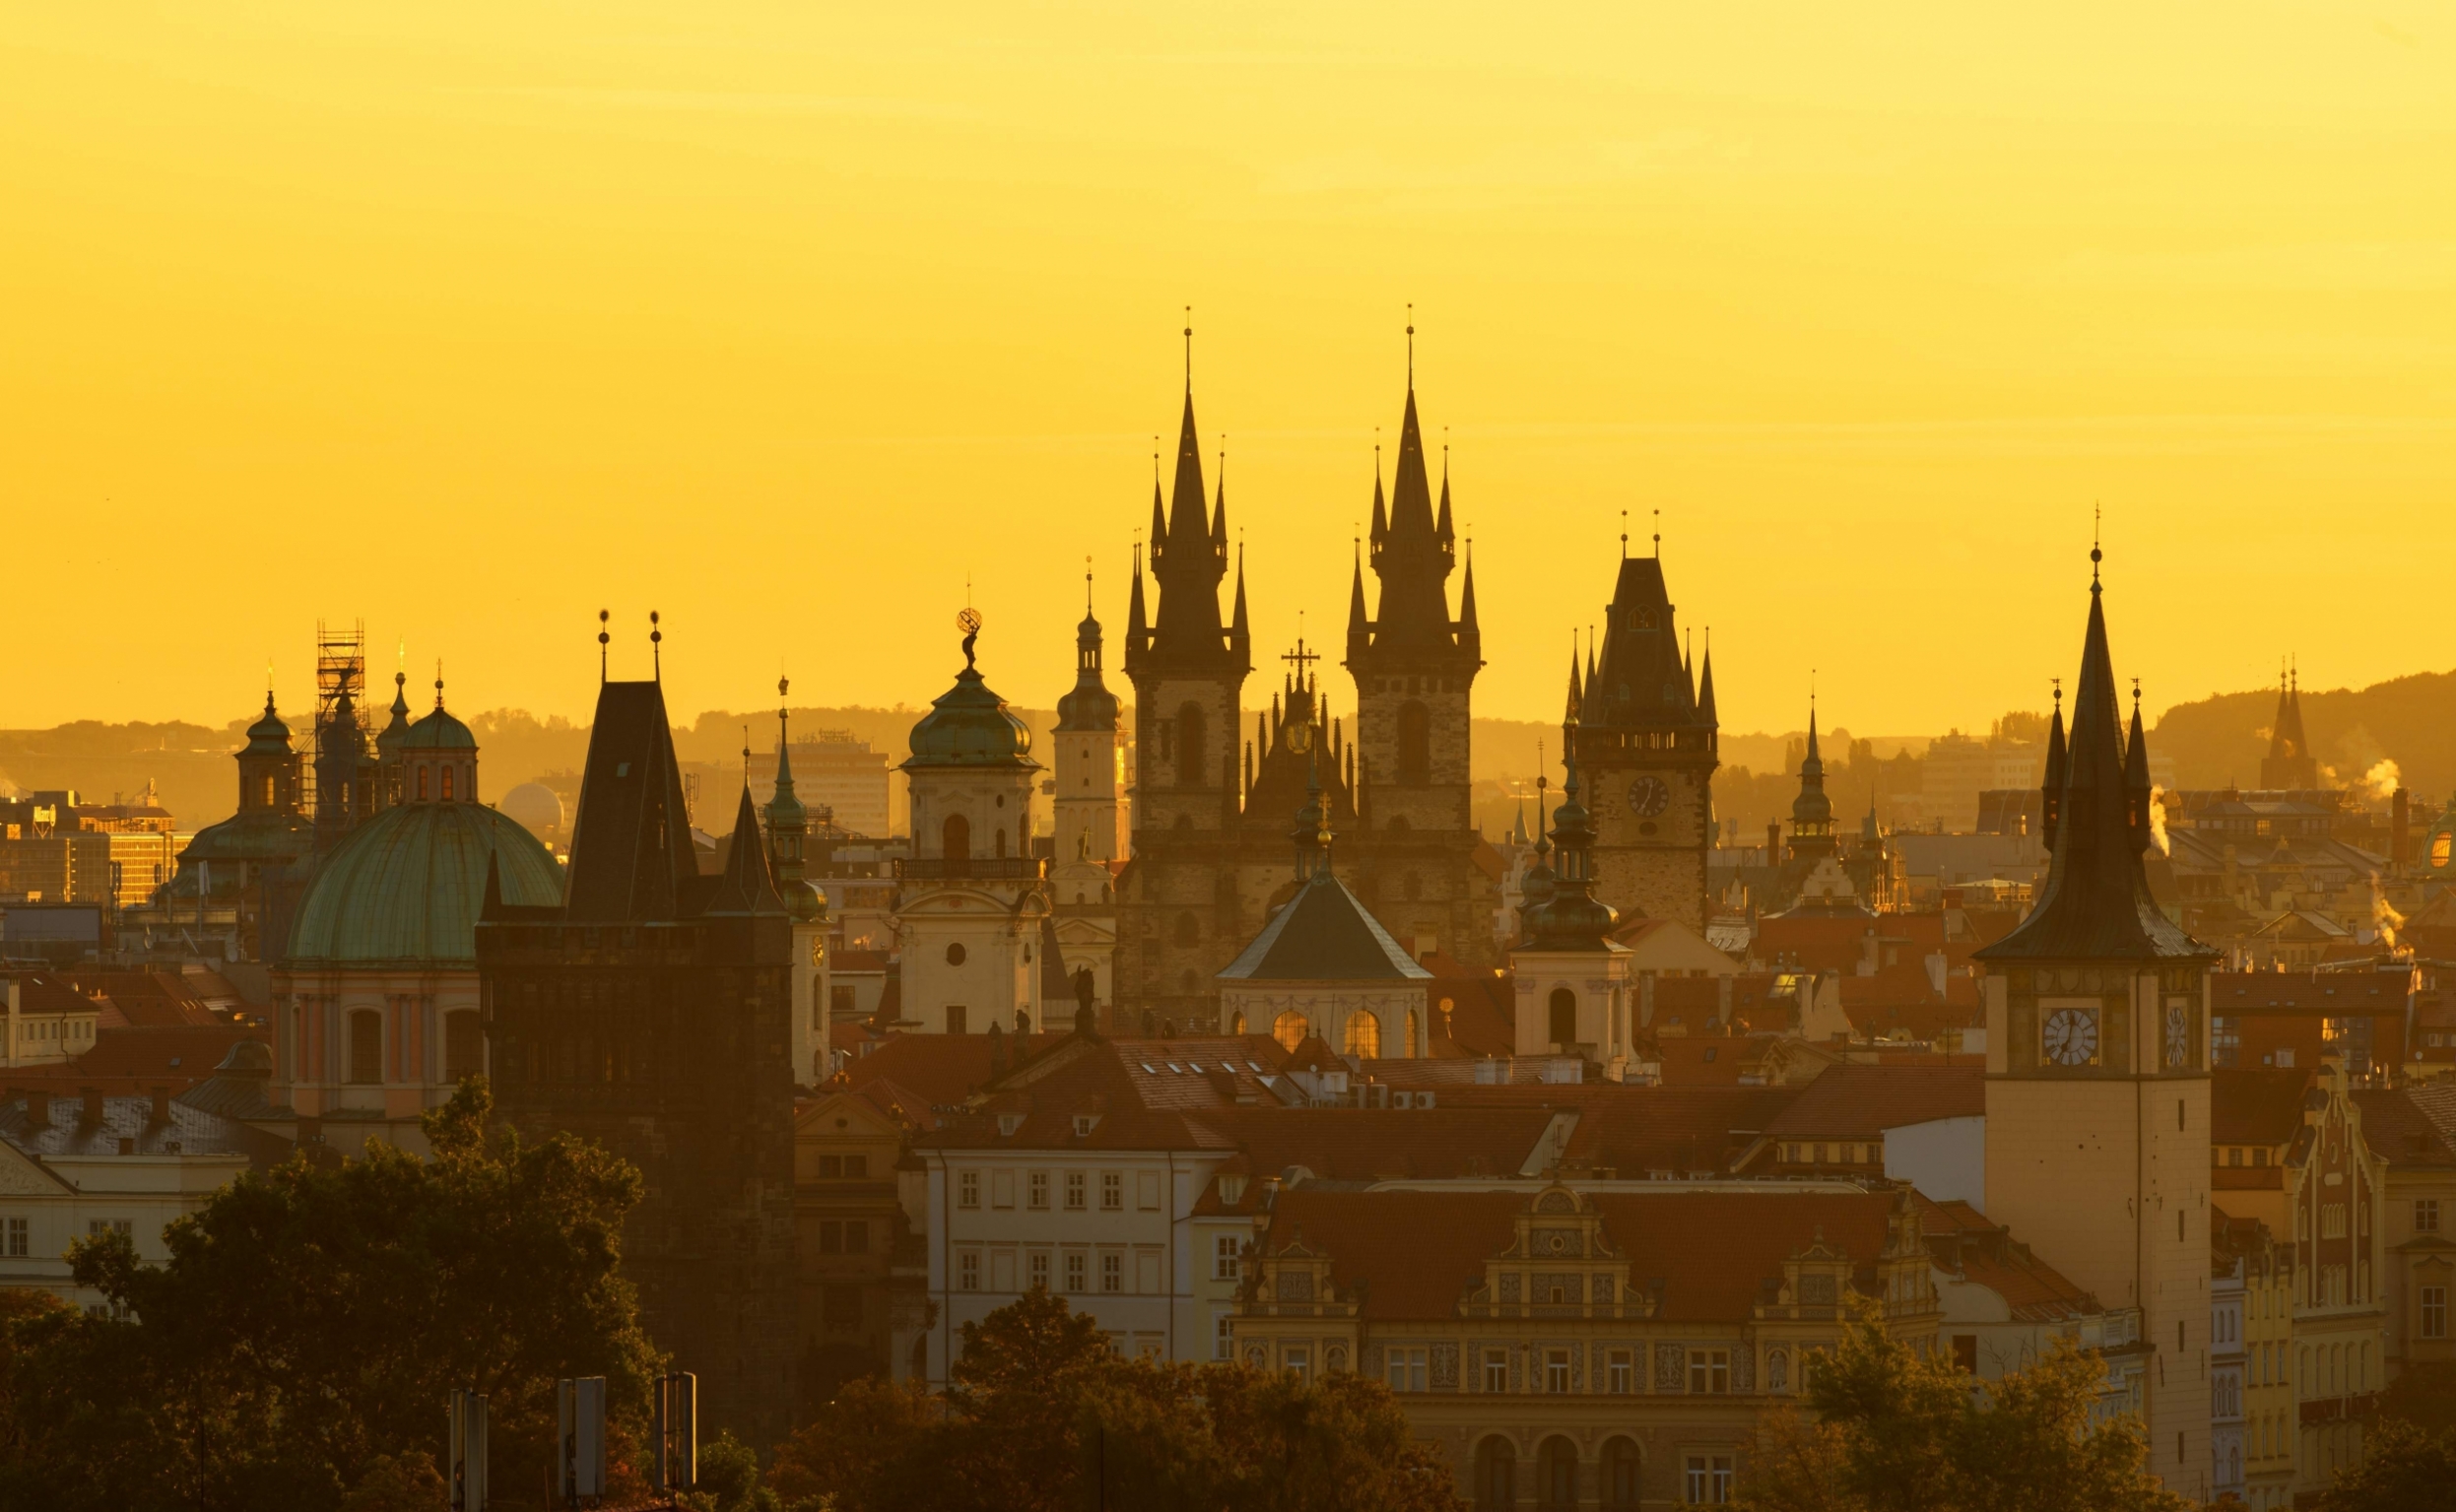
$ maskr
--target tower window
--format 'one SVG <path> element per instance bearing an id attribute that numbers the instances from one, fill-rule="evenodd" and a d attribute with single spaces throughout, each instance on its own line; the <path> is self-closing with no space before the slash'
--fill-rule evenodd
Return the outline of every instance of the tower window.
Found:
<path id="1" fill-rule="evenodd" d="M 1174 723 L 1176 740 L 1175 757 L 1177 785 L 1181 788 L 1198 789 L 1208 786 L 1207 757 L 1207 722 L 1202 709 L 1196 704 L 1189 702 L 1181 706 Z"/>
<path id="2" fill-rule="evenodd" d="M 969 827 L 967 819 L 961 814 L 948 816 L 942 826 L 942 855 L 948 862 L 961 862 L 969 860 Z"/>
<path id="3" fill-rule="evenodd" d="M 440 785 L 440 797 L 445 801 L 454 800 L 454 766 L 447 764 L 441 768 Z"/>
<path id="4" fill-rule="evenodd" d="M 1564 986 L 1554 989 L 1549 1000 L 1549 1032 L 1552 1042 L 1566 1046 L 1577 1041 L 1577 999 L 1573 990 Z"/>
<path id="5" fill-rule="evenodd" d="M 417 798 L 422 801 L 426 800 L 429 796 L 428 768 L 422 764 L 418 769 L 417 778 Z"/>
<path id="6" fill-rule="evenodd" d="M 1411 700 L 1400 707 L 1397 722 L 1397 781 L 1403 785 L 1421 785 L 1429 781 L 1429 718 L 1427 709 L 1420 702 Z"/>

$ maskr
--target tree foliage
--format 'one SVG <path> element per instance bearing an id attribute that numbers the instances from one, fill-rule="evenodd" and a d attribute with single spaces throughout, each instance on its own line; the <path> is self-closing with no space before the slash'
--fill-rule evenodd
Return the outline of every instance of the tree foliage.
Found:
<path id="1" fill-rule="evenodd" d="M 76 1280 L 108 1300 L 106 1315 L 56 1312 L 11 1326 L 0 1460 L 0 1507 L 154 1509 L 335 1508 L 373 1479 L 367 1506 L 418 1505 L 416 1457 L 439 1450 L 448 1392 L 463 1387 L 489 1394 L 493 1480 L 507 1505 L 542 1483 L 554 1427 L 553 1384 L 559 1376 L 607 1376 L 617 1444 L 636 1441 L 657 1362 L 617 1267 L 619 1224 L 641 1191 L 636 1170 L 596 1147 L 564 1137 L 530 1146 L 506 1129 L 490 1130 L 491 1097 L 478 1078 L 425 1119 L 431 1159 L 373 1144 L 363 1158 L 319 1166 L 301 1158 L 232 1183 L 166 1231 L 166 1262 L 144 1264 L 124 1237 L 104 1235 L 71 1251 Z"/>
<path id="2" fill-rule="evenodd" d="M 2399 1402 L 2392 1385 L 2382 1416 L 2368 1433 L 2361 1462 L 2341 1472 L 2317 1503 L 2322 1512 L 2456 1512 L 2456 1429 L 2431 1425 L 2385 1412 L 2388 1406 L 2413 1406 L 2411 1395 Z"/>
<path id="3" fill-rule="evenodd" d="M 944 1398 L 875 1380 L 848 1387 L 821 1419 L 778 1450 L 769 1481 L 791 1506 L 829 1499 L 835 1512 L 1073 1512 L 1089 1508 L 1175 1512 L 1458 1512 L 1449 1470 L 1434 1451 L 1416 1440 L 1394 1399 L 1380 1383 L 1342 1374 L 1311 1385 L 1231 1365 L 1164 1364 L 1119 1358 L 1093 1320 L 1039 1289 L 963 1330 L 963 1348 Z"/>
<path id="4" fill-rule="evenodd" d="M 1817 1419 L 1778 1418 L 1761 1442 L 1739 1500 L 1757 1512 L 2177 1512 L 2189 1505 L 2148 1472 L 2142 1428 L 2129 1413 L 2091 1422 L 2104 1372 L 2095 1357 L 2065 1344 L 2025 1370 L 1980 1384 L 1946 1358 L 1895 1340 L 1872 1314 L 1855 1321 L 1836 1349 L 1818 1356 L 1808 1378 L 1805 1403 Z"/>

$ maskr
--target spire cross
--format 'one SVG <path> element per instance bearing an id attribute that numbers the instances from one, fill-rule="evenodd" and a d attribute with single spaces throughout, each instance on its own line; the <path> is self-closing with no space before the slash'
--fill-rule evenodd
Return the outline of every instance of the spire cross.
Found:
<path id="1" fill-rule="evenodd" d="M 743 751 L 745 791 L 749 789 L 751 781 L 751 761 L 752 757 L 751 737 L 751 728 L 748 722 L 743 725 L 744 741 Z"/>
<path id="2" fill-rule="evenodd" d="M 1184 306 L 1186 322 L 1183 331 L 1185 350 L 1185 375 L 1186 391 L 1190 396 L 1191 380 L 1191 344 L 1190 303 Z"/>
<path id="3" fill-rule="evenodd" d="M 1660 527 L 1660 508 L 1653 509 L 1655 528 L 1653 534 L 1654 557 L 1659 560 L 1661 536 Z"/>
<path id="4" fill-rule="evenodd" d="M 1093 558 L 1088 553 L 1086 559 L 1087 568 L 1086 574 L 1087 610 L 1087 616 L 1091 615 L 1093 608 Z"/>
<path id="5" fill-rule="evenodd" d="M 443 690 L 442 660 L 439 656 L 436 661 L 436 677 L 434 682 L 435 695 L 435 705 L 438 710 L 443 707 Z"/>
<path id="6" fill-rule="evenodd" d="M 1415 328 L 1412 315 L 1413 305 L 1411 300 L 1407 303 L 1408 321 L 1406 328 L 1407 344 L 1407 382 L 1411 393 L 1413 386 L 1413 364 Z"/>
<path id="7" fill-rule="evenodd" d="M 2092 564 L 2092 591 L 2096 593 L 2100 584 L 2098 565 L 2102 559 L 2102 507 L 2093 500 L 2092 548 L 2090 559 Z"/>
<path id="8" fill-rule="evenodd" d="M 599 615 L 600 630 L 597 637 L 601 655 L 601 684 L 607 681 L 608 675 L 607 659 L 610 636 L 607 626 L 611 612 L 602 608 Z M 268 684 L 270 681 L 271 669 L 268 663 Z"/>
<path id="9" fill-rule="evenodd" d="M 652 666 L 654 679 L 661 684 L 661 632 L 659 612 L 652 610 L 649 616 L 652 627 L 649 638 L 652 646 Z"/>
<path id="10" fill-rule="evenodd" d="M 1622 523 L 1620 538 L 1623 557 L 1626 560 L 1628 536 L 1626 529 L 1627 517 L 1627 510 L 1625 508 L 1620 511 Z"/>

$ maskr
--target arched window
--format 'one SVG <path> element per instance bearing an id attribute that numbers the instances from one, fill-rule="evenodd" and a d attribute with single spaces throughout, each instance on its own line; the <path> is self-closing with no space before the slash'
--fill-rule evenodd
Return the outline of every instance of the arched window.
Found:
<path id="1" fill-rule="evenodd" d="M 1349 1018 L 1345 1029 L 1343 1049 L 1345 1053 L 1367 1059 L 1379 1059 L 1381 1037 L 1379 1019 L 1370 1010 L 1359 1009 Z"/>
<path id="2" fill-rule="evenodd" d="M 1175 720 L 1175 765 L 1176 785 L 1181 788 L 1197 789 L 1209 786 L 1207 724 L 1203 710 L 1196 703 L 1188 702 L 1180 707 Z"/>
<path id="3" fill-rule="evenodd" d="M 423 763 L 418 767 L 417 778 L 417 800 L 424 801 L 429 797 L 428 768 Z"/>
<path id="4" fill-rule="evenodd" d="M 1546 1440 L 1539 1450 L 1538 1506 L 1546 1512 L 1570 1512 L 1577 1506 L 1577 1483 L 1578 1462 L 1575 1446 L 1566 1438 L 1556 1436 Z"/>
<path id="5" fill-rule="evenodd" d="M 372 1010 L 356 1010 L 348 1016 L 349 1041 L 349 1083 L 356 1085 L 375 1085 L 383 1082 L 383 1018 L 379 1012 Z"/>
<path id="6" fill-rule="evenodd" d="M 1577 1042 L 1577 1000 L 1573 989 L 1564 986 L 1554 989 L 1549 998 L 1549 1037 L 1555 1043 L 1564 1046 Z"/>
<path id="7" fill-rule="evenodd" d="M 1396 779 L 1401 786 L 1423 785 L 1429 781 L 1430 754 L 1429 713 L 1421 702 L 1410 700 L 1399 708 L 1397 722 Z"/>
<path id="8" fill-rule="evenodd" d="M 962 813 L 948 816 L 942 826 L 942 854 L 948 862 L 961 862 L 969 860 L 969 827 L 967 819 Z"/>
<path id="9" fill-rule="evenodd" d="M 1282 1046 L 1291 1051 L 1295 1050 L 1309 1034 L 1310 1028 L 1308 1021 L 1302 1014 L 1290 1010 L 1280 1014 L 1274 1021 L 1272 1035 Z"/>
<path id="10" fill-rule="evenodd" d="M 1629 1438 L 1620 1437 L 1608 1442 L 1603 1449 L 1599 1489 L 1603 1506 L 1613 1512 L 1635 1512 L 1640 1507 L 1639 1475 L 1641 1461 L 1638 1446 Z"/>
<path id="11" fill-rule="evenodd" d="M 1496 1436 L 1485 1439 L 1477 1448 L 1474 1464 L 1474 1505 L 1478 1512 L 1511 1512 L 1516 1507 L 1514 1451 L 1507 1440 Z"/>
<path id="12" fill-rule="evenodd" d="M 1237 1012 L 1231 1015 L 1230 1023 L 1228 1032 L 1232 1035 L 1242 1035 L 1246 1033 L 1246 1019 L 1242 1012 Z"/>
<path id="13" fill-rule="evenodd" d="M 1008 856 L 1008 841 L 1006 832 L 1002 826 L 994 830 L 994 855 L 1001 860 Z"/>
<path id="14" fill-rule="evenodd" d="M 1406 1016 L 1405 1028 L 1405 1053 L 1408 1058 L 1416 1058 L 1420 1056 L 1420 1015 L 1411 1010 Z"/>
<path id="15" fill-rule="evenodd" d="M 454 769 L 453 764 L 447 763 L 441 767 L 440 788 L 440 798 L 445 801 L 451 801 L 455 798 Z"/>
<path id="16" fill-rule="evenodd" d="M 480 1017 L 475 1010 L 462 1010 L 444 1014 L 444 1071 L 446 1080 L 456 1083 L 464 1078 L 485 1072 L 484 1044 Z"/>

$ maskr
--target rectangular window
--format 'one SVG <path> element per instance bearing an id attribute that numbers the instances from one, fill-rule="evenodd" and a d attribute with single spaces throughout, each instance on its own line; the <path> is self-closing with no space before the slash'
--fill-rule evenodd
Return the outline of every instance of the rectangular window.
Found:
<path id="1" fill-rule="evenodd" d="M 975 1170 L 964 1170 L 958 1174 L 958 1206 L 962 1209 L 978 1209 L 980 1205 L 980 1186 L 979 1173 Z"/>
<path id="2" fill-rule="evenodd" d="M 1300 1383 L 1304 1382 L 1309 1374 L 1309 1352 L 1306 1348 L 1291 1346 L 1286 1348 L 1284 1358 L 1285 1372 Z"/>
<path id="3" fill-rule="evenodd" d="M 2439 1231 L 2439 1202 L 2435 1199 L 2418 1199 L 2415 1204 L 2415 1231 L 2423 1233 L 2435 1233 Z"/>
<path id="4" fill-rule="evenodd" d="M 1505 1393 L 1508 1389 L 1508 1370 L 1505 1352 L 1491 1349 L 1485 1353 L 1483 1370 L 1484 1390 L 1489 1393 Z"/>
<path id="5" fill-rule="evenodd" d="M 1729 1351 L 1724 1349 L 1693 1349 L 1689 1352 L 1689 1391 L 1693 1394 L 1727 1394 L 1729 1390 Z"/>
<path id="6" fill-rule="evenodd" d="M 1214 1279 L 1221 1281 L 1235 1281 L 1241 1277 L 1240 1243 L 1234 1235 L 1219 1235 L 1215 1241 L 1215 1256 Z"/>
<path id="7" fill-rule="evenodd" d="M 978 1252 L 967 1250 L 960 1253 L 958 1289 L 969 1291 L 981 1289 L 981 1260 Z"/>
<path id="8" fill-rule="evenodd" d="M 1686 1501 L 1692 1505 L 1720 1505 L 1729 1503 L 1732 1478 L 1732 1459 L 1727 1456 L 1688 1456 L 1686 1463 Z"/>
<path id="9" fill-rule="evenodd" d="M 1613 1394 L 1631 1394 L 1633 1387 L 1633 1366 L 1630 1350 L 1614 1350 L 1608 1357 L 1607 1377 L 1609 1390 Z"/>
<path id="10" fill-rule="evenodd" d="M 818 1174 L 821 1179 L 839 1179 L 842 1174 L 842 1157 L 838 1155 L 830 1155 L 823 1154 L 818 1157 Z"/>
<path id="11" fill-rule="evenodd" d="M 1064 1290 L 1069 1293 L 1081 1293 L 1087 1290 L 1086 1256 L 1079 1251 L 1065 1253 L 1063 1266 L 1064 1280 Z"/>
<path id="12" fill-rule="evenodd" d="M 1101 1173 L 1101 1190 L 1100 1207 L 1103 1212 L 1123 1212 L 1123 1178 L 1120 1172 L 1110 1171 Z"/>
<path id="13" fill-rule="evenodd" d="M 0 1237 L 5 1239 L 5 1254 L 12 1258 L 24 1258 L 30 1254 L 30 1223 L 28 1218 L 20 1216 L 6 1218 L 5 1231 Z"/>
<path id="14" fill-rule="evenodd" d="M 1386 1353 L 1387 1378 L 1390 1389 L 1395 1392 L 1425 1392 L 1428 1385 L 1428 1350 L 1424 1348 L 1392 1348 Z"/>
<path id="15" fill-rule="evenodd" d="M 1214 1353 L 1215 1360 L 1226 1361 L 1233 1357 L 1233 1313 L 1223 1312 L 1215 1317 Z"/>
<path id="16" fill-rule="evenodd" d="M 1545 1391 L 1551 1394 L 1567 1394 L 1571 1388 L 1571 1376 L 1568 1350 L 1561 1348 L 1552 1348 L 1545 1351 L 1544 1371 Z"/>
<path id="17" fill-rule="evenodd" d="M 1028 1176 L 1028 1207 L 1032 1211 L 1046 1211 L 1049 1206 L 1049 1174 L 1045 1171 L 1032 1171 Z"/>
<path id="18" fill-rule="evenodd" d="M 1086 1174 L 1080 1171 L 1069 1171 L 1065 1178 L 1065 1210 L 1072 1212 L 1082 1212 L 1086 1210 Z"/>
<path id="19" fill-rule="evenodd" d="M 1104 1293 L 1123 1293 L 1123 1255 L 1110 1252 L 1100 1255 L 1100 1290 Z"/>
<path id="20" fill-rule="evenodd" d="M 1028 1258 L 1028 1284 L 1034 1288 L 1047 1288 L 1050 1282 L 1050 1257 L 1047 1251 L 1032 1251 Z"/>
<path id="21" fill-rule="evenodd" d="M 1015 1205 L 1015 1191 L 1014 1172 L 1001 1169 L 991 1172 L 991 1207 L 998 1209 L 1012 1209 Z"/>
<path id="22" fill-rule="evenodd" d="M 2447 1308 L 2447 1288 L 2443 1285 L 2423 1285 L 2419 1288 L 2421 1316 L 2421 1337 L 2427 1339 L 2442 1339 L 2446 1338 Z"/>

